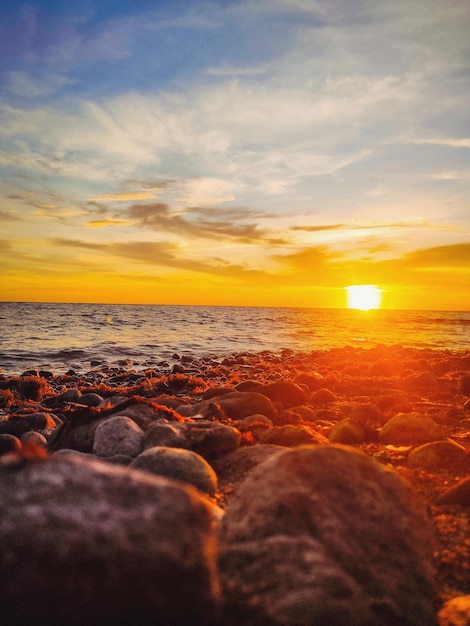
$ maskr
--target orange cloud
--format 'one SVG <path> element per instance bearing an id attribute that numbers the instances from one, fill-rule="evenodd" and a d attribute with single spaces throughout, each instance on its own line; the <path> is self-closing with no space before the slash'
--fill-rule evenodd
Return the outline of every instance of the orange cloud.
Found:
<path id="1" fill-rule="evenodd" d="M 87 226 L 91 228 L 99 228 L 104 227 L 117 226 L 130 225 L 132 222 L 121 220 L 105 219 L 103 220 L 95 220 L 88 222 Z"/>
<path id="2" fill-rule="evenodd" d="M 141 191 L 139 192 L 124 193 L 112 194 L 102 194 L 90 199 L 90 201 L 103 202 L 113 202 L 130 201 L 152 199 L 156 198 L 155 194 L 148 191 Z"/>

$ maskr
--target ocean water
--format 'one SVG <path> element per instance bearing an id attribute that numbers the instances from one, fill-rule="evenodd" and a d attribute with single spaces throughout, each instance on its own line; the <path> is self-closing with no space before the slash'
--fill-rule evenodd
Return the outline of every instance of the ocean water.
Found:
<path id="1" fill-rule="evenodd" d="M 93 359 L 112 365 L 126 359 L 138 369 L 152 366 L 163 360 L 171 360 L 175 354 L 182 355 L 223 357 L 238 352 L 280 351 L 285 348 L 306 352 L 348 346 L 372 347 L 378 344 L 437 349 L 470 350 L 470 312 L 414 311 L 280 308 L 211 306 L 130 305 L 0 302 L 0 367 L 5 374 L 16 374 L 30 368 L 47 369 L 59 374 L 71 368 L 87 372 Z"/>

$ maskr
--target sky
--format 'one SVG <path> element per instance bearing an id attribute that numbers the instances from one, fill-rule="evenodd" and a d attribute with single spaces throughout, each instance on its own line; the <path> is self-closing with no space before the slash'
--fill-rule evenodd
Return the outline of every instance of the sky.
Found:
<path id="1" fill-rule="evenodd" d="M 3 0 L 0 18 L 0 300 L 327 307 L 344 307 L 348 285 L 373 284 L 382 290 L 384 308 L 470 310 L 470 5 L 467 0 L 178 0 L 48 0 Z"/>

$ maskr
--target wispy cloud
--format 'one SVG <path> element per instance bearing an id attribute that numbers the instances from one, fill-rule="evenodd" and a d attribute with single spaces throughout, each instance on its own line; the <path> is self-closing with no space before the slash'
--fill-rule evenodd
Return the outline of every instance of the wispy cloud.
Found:
<path id="1" fill-rule="evenodd" d="M 448 181 L 463 180 L 470 180 L 470 170 L 465 172 L 451 171 L 434 174 L 431 177 L 436 180 L 444 180 Z"/>
<path id="2" fill-rule="evenodd" d="M 357 230 L 390 229 L 416 229 L 417 227 L 422 228 L 441 228 L 441 226 L 434 225 L 425 220 L 419 218 L 406 221 L 387 222 L 379 223 L 369 221 L 344 223 L 321 225 L 296 225 L 289 227 L 292 231 L 315 232 L 338 230 L 352 231 Z"/>
<path id="3" fill-rule="evenodd" d="M 262 65 L 256 66 L 238 67 L 223 65 L 216 67 L 212 67 L 207 70 L 207 74 L 211 76 L 222 77 L 229 77 L 258 76 L 265 74 L 268 70 L 268 65 L 264 64 Z"/>
<path id="4" fill-rule="evenodd" d="M 456 148 L 470 148 L 470 138 L 419 138 L 415 139 L 410 139 L 409 143 L 419 144 L 426 145 L 431 145 L 451 147 Z"/>
<path id="5" fill-rule="evenodd" d="M 133 223 L 132 222 L 124 220 L 103 219 L 105 220 L 94 220 L 87 222 L 87 226 L 91 228 L 98 228 L 118 226 L 127 226 Z"/>
<path id="6" fill-rule="evenodd" d="M 23 219 L 13 212 L 0 210 L 0 222 L 12 222 L 23 221 L 21 220 Z"/>
<path id="7" fill-rule="evenodd" d="M 22 71 L 11 71 L 8 75 L 6 89 L 10 94 L 27 98 L 34 98 L 54 95 L 65 87 L 72 85 L 75 81 L 64 76 L 44 73 L 44 75 L 38 76 L 32 76 L 26 72 Z"/>
<path id="8" fill-rule="evenodd" d="M 164 203 L 155 203 L 157 204 L 135 205 L 131 206 L 125 213 L 129 218 L 134 220 L 138 226 L 188 237 L 214 239 L 232 239 L 239 242 L 248 243 L 270 240 L 269 234 L 264 230 L 260 229 L 256 223 L 235 223 L 253 216 L 250 211 L 243 209 L 237 214 L 234 209 L 226 213 L 222 211 L 216 212 L 197 207 L 187 209 L 183 212 L 176 212 L 168 205 Z"/>
<path id="9" fill-rule="evenodd" d="M 113 194 L 102 194 L 98 195 L 91 199 L 91 201 L 100 202 L 125 202 L 138 200 L 155 199 L 155 194 L 147 191 L 142 191 L 140 192 L 121 193 Z"/>

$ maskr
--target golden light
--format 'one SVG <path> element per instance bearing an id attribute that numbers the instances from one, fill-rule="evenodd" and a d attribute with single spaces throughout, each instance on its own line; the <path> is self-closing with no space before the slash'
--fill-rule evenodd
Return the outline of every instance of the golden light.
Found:
<path id="1" fill-rule="evenodd" d="M 382 300 L 382 290 L 375 285 L 354 285 L 346 287 L 347 295 L 347 307 L 366 311 L 367 310 L 379 308 Z"/>

